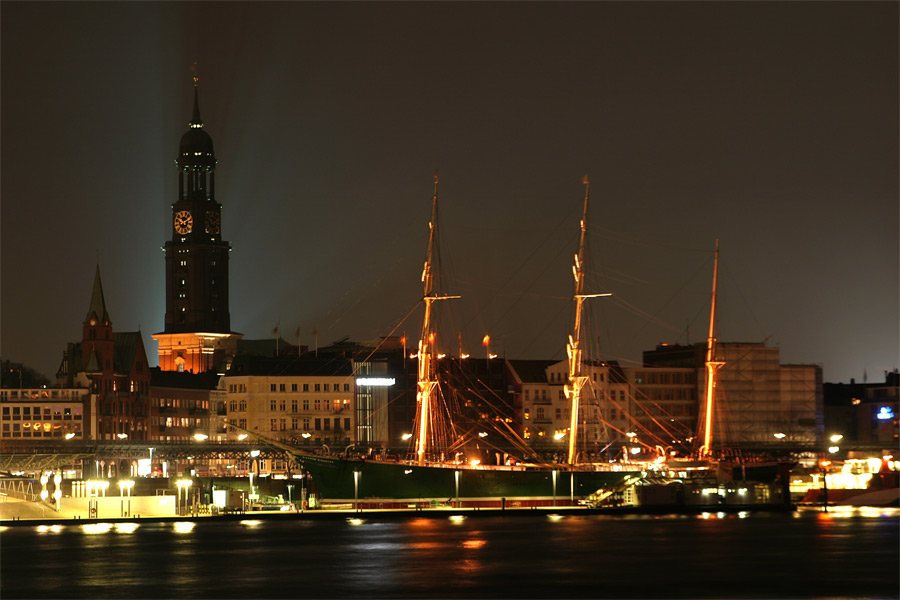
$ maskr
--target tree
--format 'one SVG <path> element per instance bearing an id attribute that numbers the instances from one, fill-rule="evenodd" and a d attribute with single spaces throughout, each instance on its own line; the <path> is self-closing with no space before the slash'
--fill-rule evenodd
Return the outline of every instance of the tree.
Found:
<path id="1" fill-rule="evenodd" d="M 21 363 L 14 363 L 8 360 L 2 360 L 2 371 L 0 371 L 0 387 L 7 388 L 38 388 L 50 385 L 50 379 L 30 367 L 26 366 Z"/>

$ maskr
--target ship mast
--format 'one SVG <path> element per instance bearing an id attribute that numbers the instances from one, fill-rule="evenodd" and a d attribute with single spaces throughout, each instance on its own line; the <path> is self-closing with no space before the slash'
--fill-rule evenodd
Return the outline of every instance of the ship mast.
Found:
<path id="1" fill-rule="evenodd" d="M 714 333 L 715 312 L 717 288 L 717 278 L 719 251 L 719 241 L 717 238 L 714 259 L 714 268 L 711 299 L 711 306 L 706 358 L 707 379 L 703 444 L 700 450 L 701 456 L 708 456 L 711 452 L 713 421 L 713 415 L 717 370 L 726 363 L 721 360 L 716 360 L 716 339 Z"/>
<path id="2" fill-rule="evenodd" d="M 568 383 L 564 388 L 565 395 L 570 401 L 570 418 L 568 463 L 573 465 L 576 461 L 577 430 L 581 395 L 581 391 L 588 380 L 588 376 L 582 375 L 582 351 L 579 346 L 582 324 L 583 303 L 586 298 L 610 295 L 608 294 L 583 294 L 584 277 L 583 273 L 590 183 L 587 174 L 582 180 L 585 187 L 585 193 L 583 215 L 580 225 L 580 237 L 578 250 L 574 258 L 573 273 L 575 281 L 575 314 L 572 334 L 568 337 L 567 352 L 569 366 Z"/>
<path id="3" fill-rule="evenodd" d="M 429 237 L 426 257 L 421 278 L 423 285 L 423 298 L 425 305 L 422 330 L 418 345 L 417 397 L 418 415 L 417 432 L 415 445 L 417 465 L 424 465 L 429 444 L 434 398 L 437 385 L 435 364 L 436 356 L 435 333 L 432 322 L 432 303 L 437 300 L 459 298 L 459 296 L 435 296 L 433 290 L 433 261 L 436 238 L 438 195 L 438 173 L 434 173 L 434 190 L 431 220 L 429 224 Z"/>

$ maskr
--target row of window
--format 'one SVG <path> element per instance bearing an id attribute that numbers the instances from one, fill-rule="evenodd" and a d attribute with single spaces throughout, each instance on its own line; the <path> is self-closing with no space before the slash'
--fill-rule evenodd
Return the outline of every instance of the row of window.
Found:
<path id="1" fill-rule="evenodd" d="M 571 412 L 569 408 L 564 409 L 556 408 L 555 411 L 555 418 L 558 420 L 562 419 L 569 420 Z M 540 420 L 547 418 L 547 412 L 545 412 L 545 408 L 540 406 L 535 408 L 535 419 Z M 525 409 L 523 413 L 524 420 L 528 420 L 532 417 L 529 409 Z"/>
<path id="2" fill-rule="evenodd" d="M 341 431 L 341 418 L 315 418 L 313 421 L 314 431 L 329 431 L 333 430 L 337 431 Z M 287 431 L 287 418 L 272 418 L 270 421 L 270 431 Z M 301 419 L 292 417 L 291 422 L 291 431 L 301 430 L 300 423 Z M 310 418 L 302 418 L 302 430 L 307 431 L 310 429 Z M 351 429 L 351 418 L 343 418 L 343 428 L 346 432 Z"/>
<path id="3" fill-rule="evenodd" d="M 311 402 L 308 398 L 302 401 L 302 409 L 305 413 L 310 410 L 311 405 L 315 411 L 329 411 L 340 412 L 350 409 L 350 401 L 346 399 L 336 399 L 332 400 L 320 399 L 316 399 Z M 287 403 L 285 399 L 278 400 L 274 399 L 270 399 L 269 407 L 271 412 L 279 411 L 282 412 L 287 412 Z M 298 412 L 301 405 L 299 399 L 292 399 L 290 406 L 293 413 Z M 234 404 L 233 400 L 230 404 Z"/>
<path id="4" fill-rule="evenodd" d="M 536 401 L 548 401 L 548 396 L 547 389 L 535 389 L 533 400 Z M 616 390 L 609 390 L 608 392 L 598 391 L 597 394 L 601 398 L 605 396 L 610 400 L 615 401 L 616 399 Z M 528 401 L 532 400 L 529 389 L 524 389 L 524 400 Z M 625 400 L 625 390 L 619 390 L 618 393 L 619 401 L 624 402 Z M 558 399 L 563 400 L 566 398 L 563 390 L 559 388 L 558 393 Z M 685 394 L 689 394 L 690 390 L 678 390 L 678 392 L 682 392 Z"/>
<path id="5" fill-rule="evenodd" d="M 205 410 L 209 410 L 209 402 L 205 400 L 186 399 L 186 400 L 175 398 L 158 398 L 156 404 L 159 408 L 185 408 L 194 410 L 198 409 Z"/>
<path id="6" fill-rule="evenodd" d="M 342 391 L 348 393 L 352 391 L 350 383 L 305 383 L 301 384 L 295 383 L 288 384 L 284 383 L 271 383 L 268 391 L 277 393 L 298 392 L 338 392 Z M 247 393 L 247 383 L 229 383 L 227 389 L 229 393 Z"/>
<path id="7" fill-rule="evenodd" d="M 165 427 L 183 427 L 204 428 L 208 426 L 208 421 L 200 418 L 180 417 L 153 417 L 151 420 L 151 424 Z"/>
<path id="8" fill-rule="evenodd" d="M 121 386 L 118 380 L 100 379 L 94 379 L 92 385 L 92 391 L 97 394 L 123 391 L 125 388 L 125 381 L 123 377 Z M 147 394 L 149 391 L 149 382 L 140 382 L 133 380 L 129 380 L 128 389 L 130 393 L 140 393 Z"/>
<path id="9" fill-rule="evenodd" d="M 557 439 L 552 436 L 548 435 L 548 430 L 543 427 L 536 427 L 533 432 L 529 427 L 526 427 L 523 432 L 523 438 L 527 440 L 535 436 L 539 438 Z M 595 430 L 583 433 L 582 439 L 594 440 L 595 441 L 600 439 L 600 433 Z"/>
<path id="10" fill-rule="evenodd" d="M 73 432 L 80 434 L 82 425 L 75 423 L 68 425 L 47 422 L 21 423 L 2 423 L 2 431 L 4 435 L 11 435 L 22 437 L 63 437 L 66 433 Z"/>
<path id="11" fill-rule="evenodd" d="M 551 382 L 555 382 L 564 383 L 568 382 L 568 373 L 558 372 L 549 372 Z M 605 381 L 605 374 L 600 372 L 598 378 L 598 373 L 594 372 L 591 375 L 594 382 L 601 381 L 599 382 Z"/>
<path id="12" fill-rule="evenodd" d="M 14 389 L 10 390 L 0 390 L 0 401 L 5 401 L 18 398 L 27 399 L 49 398 L 56 399 L 79 399 L 85 394 L 85 390 L 77 389 Z"/>
<path id="13" fill-rule="evenodd" d="M 322 391 L 326 392 L 333 391 L 337 392 L 341 390 L 341 385 L 343 385 L 343 392 L 351 392 L 350 383 L 332 383 L 315 383 L 313 386 L 313 391 L 318 392 Z M 287 384 L 283 383 L 278 384 L 272 383 L 270 386 L 270 392 L 287 392 Z M 310 384 L 306 383 L 302 385 L 302 392 L 310 392 Z M 292 382 L 290 392 L 298 392 L 298 384 Z"/>
<path id="14" fill-rule="evenodd" d="M 350 400 L 342 399 L 326 400 L 328 399 L 303 399 L 302 401 L 298 399 L 290 399 L 290 412 L 295 413 L 300 412 L 302 407 L 302 412 L 308 412 L 312 409 L 314 411 L 325 411 L 342 412 L 351 408 L 351 404 Z M 287 400 L 283 399 L 270 399 L 269 404 L 269 408 L 270 412 L 287 412 L 288 408 Z M 240 400 L 232 400 L 228 403 L 229 413 L 242 412 L 246 412 L 248 404 L 246 399 Z"/>
<path id="15" fill-rule="evenodd" d="M 80 406 L 72 407 L 63 407 L 57 406 L 53 407 L 27 406 L 4 406 L 2 409 L 2 417 L 5 419 L 27 419 L 38 418 L 58 420 L 69 420 L 74 419 L 78 420 L 82 419 Z"/>

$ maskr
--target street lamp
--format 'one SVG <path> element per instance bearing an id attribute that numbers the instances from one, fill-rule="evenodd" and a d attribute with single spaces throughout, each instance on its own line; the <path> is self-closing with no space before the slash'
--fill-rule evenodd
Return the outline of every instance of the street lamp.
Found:
<path id="1" fill-rule="evenodd" d="M 193 438 L 197 441 L 203 441 L 207 440 L 209 436 L 207 434 L 201 433 L 197 433 L 193 435 Z"/>
<path id="2" fill-rule="evenodd" d="M 133 480 L 120 480 L 118 484 L 120 488 L 120 496 L 122 497 L 120 501 L 121 509 L 121 516 L 126 517 L 130 515 L 130 503 L 131 491 L 135 483 Z M 128 501 L 127 508 L 126 510 L 125 498 L 125 490 L 128 490 Z"/>
<path id="3" fill-rule="evenodd" d="M 192 484 L 192 480 L 188 479 L 183 480 L 177 480 L 178 492 L 178 504 L 176 512 L 179 515 L 183 514 L 182 509 L 182 504 L 181 500 L 182 498 L 182 493 L 184 497 L 184 507 L 186 512 L 188 501 L 188 489 Z"/>
<path id="4" fill-rule="evenodd" d="M 53 496 L 54 496 L 57 513 L 61 511 L 61 507 L 60 505 L 62 494 L 61 487 L 62 475 L 58 470 L 55 474 L 53 479 L 55 488 Z"/>

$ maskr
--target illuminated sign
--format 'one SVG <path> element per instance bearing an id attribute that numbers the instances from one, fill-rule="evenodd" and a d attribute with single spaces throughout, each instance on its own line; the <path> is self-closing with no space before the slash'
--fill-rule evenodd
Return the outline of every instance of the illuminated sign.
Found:
<path id="1" fill-rule="evenodd" d="M 356 385 L 363 386 L 373 386 L 380 387 L 391 386 L 395 384 L 395 378 L 356 378 Z"/>
<path id="2" fill-rule="evenodd" d="M 894 414 L 890 407 L 882 406 L 877 414 L 876 413 L 876 418 L 880 420 L 886 420 L 893 419 L 895 415 Z"/>

